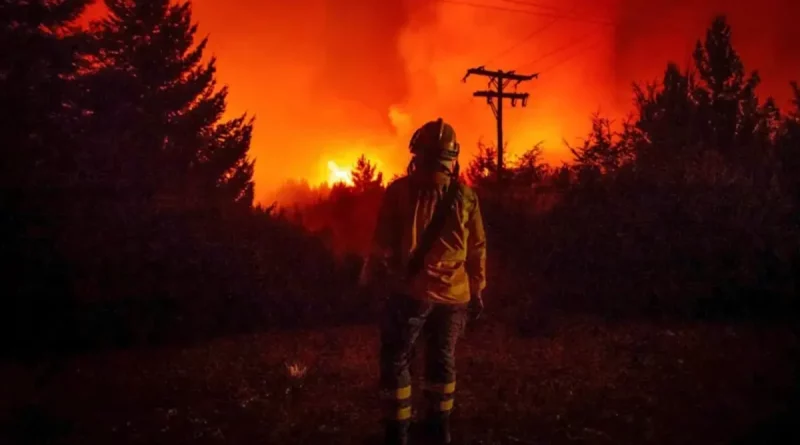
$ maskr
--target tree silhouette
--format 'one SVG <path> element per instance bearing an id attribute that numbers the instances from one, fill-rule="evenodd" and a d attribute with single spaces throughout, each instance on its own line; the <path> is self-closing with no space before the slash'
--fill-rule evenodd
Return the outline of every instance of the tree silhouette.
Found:
<path id="1" fill-rule="evenodd" d="M 3 136 L 3 148 L 0 152 L 0 179 L 3 191 L 18 190 L 36 185 L 57 188 L 55 172 L 64 161 L 61 157 L 66 151 L 58 148 L 64 147 L 71 134 L 71 120 L 79 114 L 66 115 L 74 108 L 68 95 L 71 80 L 77 71 L 83 33 L 74 27 L 74 22 L 92 0 L 64 0 L 54 1 L 36 0 L 24 2 L 3 2 L 0 6 L 0 48 L 4 56 L 0 59 L 0 100 L 6 112 L 0 122 L 0 130 Z"/>
<path id="2" fill-rule="evenodd" d="M 717 17 L 708 30 L 704 41 L 697 43 L 694 53 L 694 60 L 700 82 L 694 93 L 701 115 L 707 119 L 700 122 L 708 122 L 709 127 L 704 129 L 704 142 L 710 147 L 729 157 L 749 145 L 763 115 L 770 112 L 762 110 L 755 92 L 760 80 L 756 71 L 746 77 L 743 61 L 732 45 L 731 36 L 731 29 L 724 17 Z"/>
<path id="3" fill-rule="evenodd" d="M 72 87 L 78 68 L 84 36 L 73 24 L 89 4 L 89 0 L 0 1 L 0 102 L 4 111 L 0 123 L 0 209 L 0 258 L 3 262 L 0 319 L 0 350 L 17 349 L 26 354 L 33 345 L 25 342 L 52 339 L 60 342 L 63 333 L 59 331 L 70 295 L 66 266 L 59 251 L 59 236 L 73 199 L 70 188 L 73 181 L 72 157 L 77 144 L 73 126 L 81 114 L 73 102 Z"/>
<path id="4" fill-rule="evenodd" d="M 594 306 L 606 312 L 635 310 L 664 314 L 749 314 L 755 311 L 778 313 L 796 306 L 797 252 L 786 247 L 798 245 L 797 206 L 800 201 L 800 93 L 795 86 L 797 108 L 783 117 L 771 99 L 761 101 L 754 92 L 759 80 L 756 72 L 747 76 L 743 63 L 731 43 L 731 30 L 723 17 L 715 19 L 695 49 L 693 66 L 684 69 L 670 62 L 660 82 L 635 86 L 635 114 L 618 129 L 607 120 L 595 115 L 590 135 L 582 146 L 570 147 L 575 158 L 570 168 L 561 168 L 547 179 L 559 193 L 556 206 L 531 218 L 514 206 L 498 206 L 504 195 L 488 197 L 485 208 L 492 210 L 497 245 L 514 246 L 503 253 L 514 257 L 509 263 L 523 265 L 519 273 L 525 274 L 537 260 L 548 271 L 538 285 L 554 287 L 553 298 L 582 307 Z M 473 163 L 473 182 L 481 183 L 491 160 L 482 151 Z M 529 209 L 536 200 L 529 197 L 524 203 Z"/>
<path id="5" fill-rule="evenodd" d="M 779 130 L 779 135 L 777 139 L 777 153 L 783 172 L 783 176 L 787 185 L 793 192 L 796 205 L 800 205 L 800 88 L 796 82 L 792 82 L 793 96 L 793 109 L 789 111 Z"/>
<path id="6" fill-rule="evenodd" d="M 470 183 L 477 187 L 487 187 L 496 182 L 497 172 L 497 152 L 495 147 L 487 146 L 479 142 L 478 149 L 478 153 L 470 162 L 466 172 L 466 176 Z"/>
<path id="7" fill-rule="evenodd" d="M 608 119 L 595 115 L 592 121 L 592 131 L 581 147 L 568 147 L 573 155 L 573 166 L 582 174 L 601 174 L 605 175 L 614 173 L 626 164 L 632 160 L 632 126 L 628 123 L 623 124 L 625 129 L 622 134 L 618 134 L 611 130 L 612 122 Z"/>
<path id="8" fill-rule="evenodd" d="M 367 192 L 372 190 L 376 190 L 381 188 L 383 181 L 383 173 L 377 171 L 377 166 L 372 163 L 362 154 L 358 159 L 352 173 L 353 187 L 359 192 Z"/>
<path id="9" fill-rule="evenodd" d="M 707 31 L 705 39 L 696 43 L 693 69 L 682 72 L 675 63 L 668 64 L 662 83 L 635 87 L 637 119 L 635 123 L 635 131 L 628 134 L 632 139 L 628 144 L 637 151 L 637 164 L 641 167 L 664 170 L 667 166 L 688 165 L 685 161 L 713 151 L 729 159 L 738 159 L 741 164 L 751 164 L 759 152 L 768 148 L 774 139 L 781 119 L 773 100 L 768 99 L 761 105 L 755 91 L 760 79 L 756 71 L 746 76 L 743 62 L 732 44 L 730 27 L 724 17 L 717 17 Z"/>
<path id="10" fill-rule="evenodd" d="M 541 144 L 538 144 L 533 147 L 522 154 L 515 160 L 509 171 L 513 184 L 524 187 L 532 187 L 543 182 L 549 173 L 549 167 L 543 160 L 543 153 Z"/>
<path id="11" fill-rule="evenodd" d="M 221 122 L 226 106 L 227 88 L 216 88 L 214 58 L 203 64 L 203 56 L 207 43 L 206 37 L 194 45 L 197 26 L 191 22 L 191 8 L 188 2 L 173 4 L 168 0 L 105 0 L 110 15 L 94 26 L 94 71 L 87 79 L 87 107 L 91 112 L 91 131 L 97 135 L 94 146 L 103 162 L 99 165 L 116 185 L 142 194 L 147 198 L 160 195 L 172 196 L 179 202 L 237 203 L 250 207 L 253 196 L 253 162 L 247 158 L 252 131 L 252 119 L 245 116 Z"/>
<path id="12" fill-rule="evenodd" d="M 700 117 L 694 97 L 695 86 L 694 77 L 689 73 L 682 73 L 677 65 L 669 63 L 661 84 L 634 85 L 637 120 L 634 125 L 643 138 L 643 143 L 636 145 L 637 163 L 655 168 L 661 168 L 690 154 L 698 152 L 702 143 L 699 124 Z"/>

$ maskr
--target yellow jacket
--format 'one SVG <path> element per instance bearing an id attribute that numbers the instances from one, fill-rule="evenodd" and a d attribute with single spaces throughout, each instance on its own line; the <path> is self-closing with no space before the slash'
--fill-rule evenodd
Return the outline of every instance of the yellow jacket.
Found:
<path id="1" fill-rule="evenodd" d="M 443 198 L 450 180 L 449 175 L 437 174 L 426 177 L 416 173 L 393 181 L 387 188 L 379 210 L 371 255 L 368 262 L 366 273 L 374 273 L 376 266 L 383 268 L 388 274 L 391 291 L 438 303 L 459 304 L 468 302 L 472 293 L 482 291 L 486 284 L 486 238 L 477 195 L 469 186 L 460 183 L 455 203 L 438 239 L 427 254 L 424 268 L 409 282 L 406 277 L 406 269 L 410 254 L 419 242 L 439 200 Z"/>

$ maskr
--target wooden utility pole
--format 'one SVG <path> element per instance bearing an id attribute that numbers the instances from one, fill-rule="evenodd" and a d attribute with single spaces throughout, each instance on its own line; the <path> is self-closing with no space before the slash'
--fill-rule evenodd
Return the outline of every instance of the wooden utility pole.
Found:
<path id="1" fill-rule="evenodd" d="M 462 81 L 465 82 L 470 75 L 478 75 L 490 78 L 489 85 L 490 89 L 474 92 L 473 97 L 485 97 L 488 103 L 491 107 L 497 122 L 497 171 L 498 181 L 502 180 L 502 172 L 504 167 L 503 116 L 503 99 L 510 99 L 512 107 L 516 106 L 517 101 L 521 102 L 522 107 L 526 107 L 529 94 L 516 92 L 516 87 L 522 82 L 538 78 L 538 74 L 526 75 L 518 74 L 513 71 L 489 71 L 482 66 L 477 68 L 472 68 L 468 70 Z M 514 81 L 514 92 L 507 92 L 504 90 Z"/>

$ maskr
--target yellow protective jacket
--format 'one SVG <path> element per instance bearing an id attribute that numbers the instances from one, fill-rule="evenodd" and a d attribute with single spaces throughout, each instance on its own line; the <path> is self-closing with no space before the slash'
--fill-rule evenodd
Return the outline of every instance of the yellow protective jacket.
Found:
<path id="1" fill-rule="evenodd" d="M 482 291 L 486 284 L 486 238 L 477 195 L 469 186 L 460 183 L 453 210 L 447 219 L 439 237 L 425 257 L 425 266 L 409 283 L 406 277 L 406 270 L 410 254 L 419 242 L 439 200 L 443 198 L 450 180 L 448 175 L 438 173 L 424 176 L 419 172 L 396 180 L 388 186 L 379 210 L 371 255 L 368 268 L 374 270 L 376 264 L 387 271 L 391 291 L 408 295 L 414 298 L 447 304 L 459 304 L 468 302 L 472 293 Z"/>

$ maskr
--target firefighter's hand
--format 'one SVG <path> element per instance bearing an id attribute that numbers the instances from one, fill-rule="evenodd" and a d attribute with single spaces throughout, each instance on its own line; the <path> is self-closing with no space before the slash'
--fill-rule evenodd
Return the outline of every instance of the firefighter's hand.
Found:
<path id="1" fill-rule="evenodd" d="M 366 287 L 370 284 L 371 278 L 369 269 L 368 260 L 364 262 L 361 268 L 358 279 L 358 286 L 362 288 Z"/>
<path id="2" fill-rule="evenodd" d="M 368 257 L 363 263 L 361 269 L 358 280 L 359 287 L 364 288 L 372 287 L 377 283 L 385 281 L 388 275 L 388 269 L 385 261 L 383 260 L 372 257 Z"/>
<path id="3" fill-rule="evenodd" d="M 470 301 L 468 307 L 470 318 L 470 320 L 475 321 L 479 319 L 484 309 L 484 304 L 482 298 L 481 292 L 476 292 L 471 295 Z"/>

